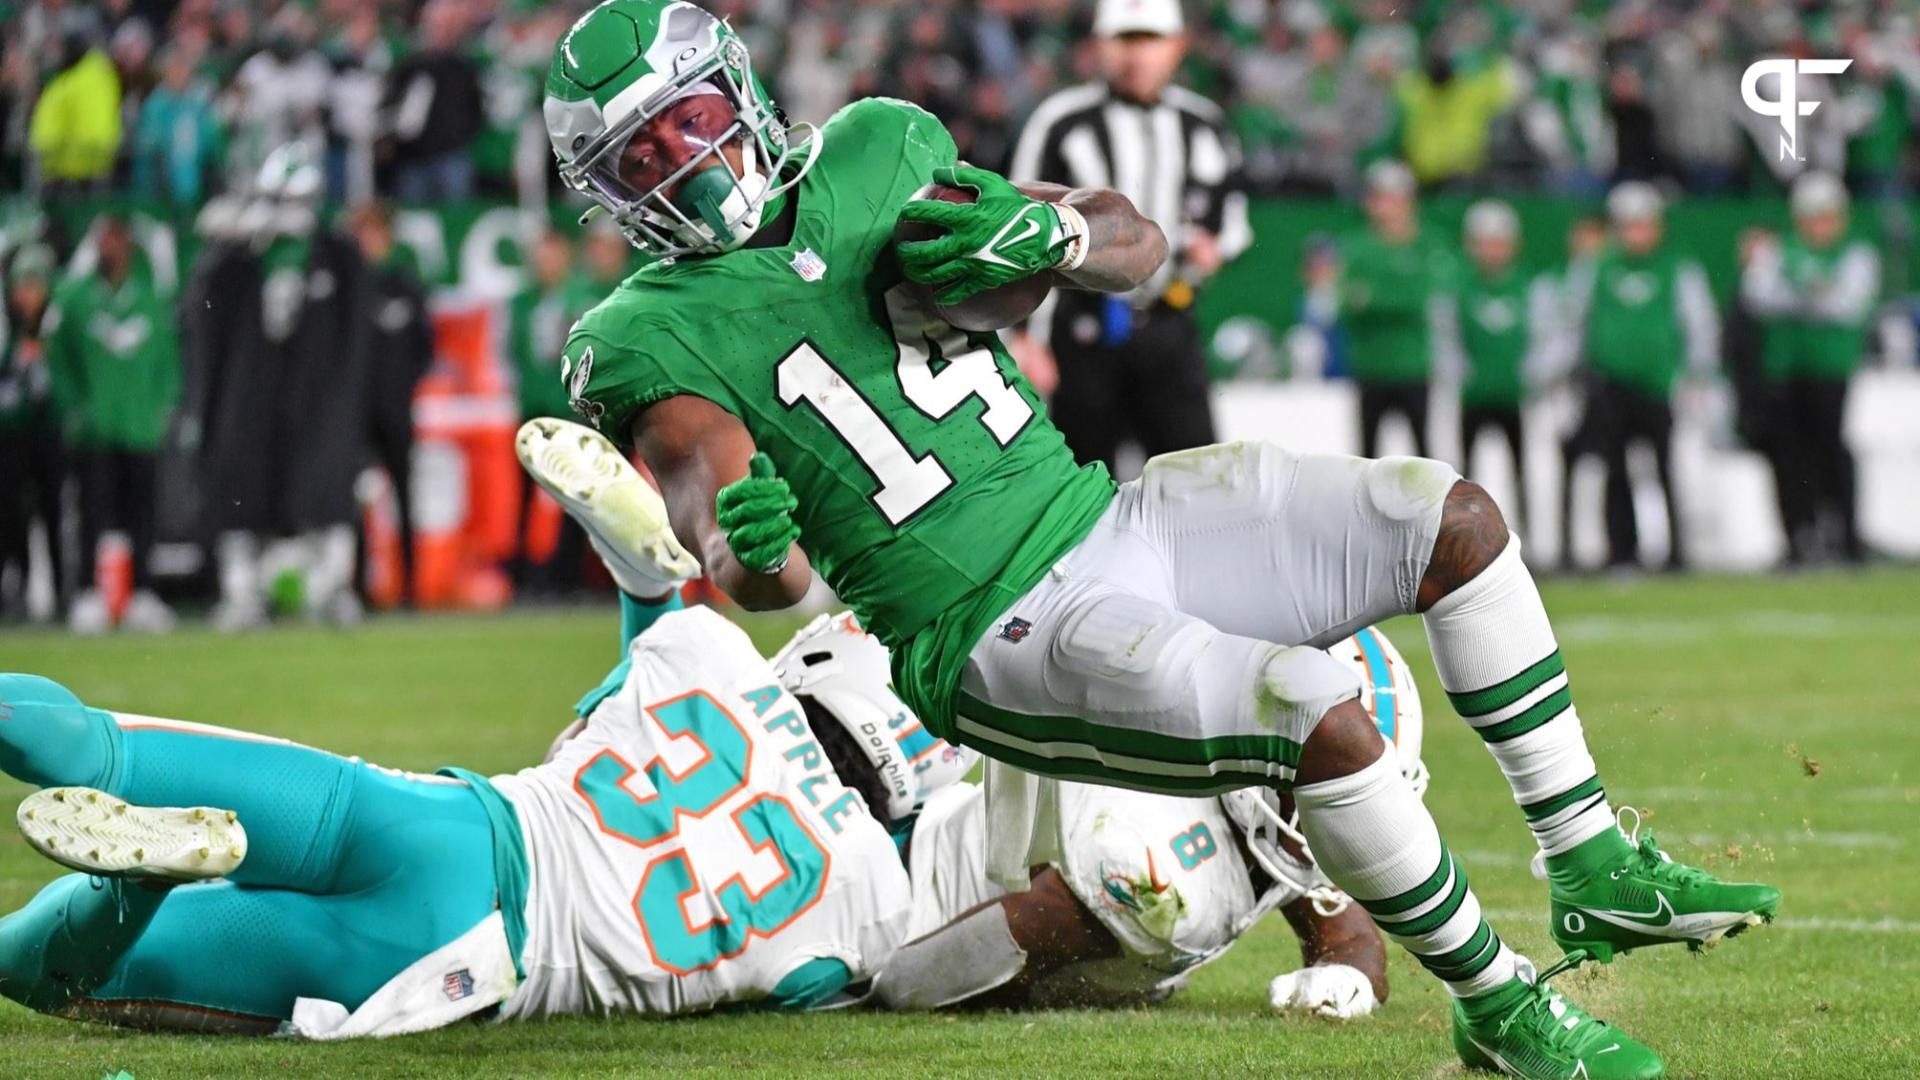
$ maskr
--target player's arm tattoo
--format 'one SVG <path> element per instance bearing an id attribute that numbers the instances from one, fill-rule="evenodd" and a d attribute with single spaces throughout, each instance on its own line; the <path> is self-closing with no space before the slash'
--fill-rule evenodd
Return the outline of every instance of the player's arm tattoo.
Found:
<path id="1" fill-rule="evenodd" d="M 720 488 L 746 475 L 755 446 L 743 423 L 717 405 L 694 395 L 677 395 L 647 406 L 632 418 L 630 433 L 632 441 L 660 487 L 676 537 L 694 553 L 713 582 L 735 602 L 750 610 L 774 610 L 794 605 L 804 596 L 813 578 L 810 563 L 797 546 L 782 570 L 772 574 L 759 574 L 740 565 L 716 519 L 715 499 Z"/>
<path id="2" fill-rule="evenodd" d="M 1484 571 L 1507 546 L 1509 531 L 1497 504 L 1485 490 L 1471 481 L 1461 480 L 1454 484 L 1445 500 L 1440 527 L 1429 565 L 1418 589 L 1416 610 L 1422 612 Z"/>
<path id="3" fill-rule="evenodd" d="M 1141 214 L 1125 196 L 1113 190 L 1101 188 L 1070 188 L 1063 185 L 1038 182 L 1023 182 L 1015 185 L 1025 194 L 1040 201 L 1064 203 L 1073 207 L 1086 220 L 1089 232 L 1089 253 L 1085 262 L 1073 271 L 1053 271 L 1060 285 L 1095 291 L 1126 292 L 1147 281 L 1167 257 L 1168 243 L 1158 224 Z"/>
<path id="4" fill-rule="evenodd" d="M 1365 911 L 1357 904 L 1350 905 L 1337 916 L 1322 916 L 1315 911 L 1310 900 L 1303 898 L 1281 907 L 1281 911 L 1300 941 L 1303 966 L 1340 964 L 1353 968 L 1366 976 L 1379 1003 L 1386 1003 L 1388 992 L 1385 948 L 1380 935 Z"/>

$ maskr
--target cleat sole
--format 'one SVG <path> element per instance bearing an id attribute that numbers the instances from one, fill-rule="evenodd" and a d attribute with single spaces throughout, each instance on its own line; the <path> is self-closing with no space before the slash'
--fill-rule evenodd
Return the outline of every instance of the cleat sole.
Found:
<path id="1" fill-rule="evenodd" d="M 30 845 L 53 862 L 90 875 L 189 882 L 226 876 L 241 865 L 247 852 L 247 835 L 233 812 L 212 808 L 157 808 L 136 806 L 105 792 L 75 788 L 57 788 L 33 793 L 22 802 L 15 820 Z"/>
<path id="2" fill-rule="evenodd" d="M 527 474 L 556 499 L 587 532 L 596 551 L 622 576 L 658 583 L 664 591 L 700 574 L 699 562 L 674 537 L 664 502 L 612 443 L 596 432 L 566 422 L 538 418 L 523 425 L 515 437 L 516 454 Z"/>

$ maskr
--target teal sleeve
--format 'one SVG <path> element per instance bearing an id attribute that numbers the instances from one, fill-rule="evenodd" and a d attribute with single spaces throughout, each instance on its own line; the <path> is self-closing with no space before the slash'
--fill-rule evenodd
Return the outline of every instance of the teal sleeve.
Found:
<path id="1" fill-rule="evenodd" d="M 676 589 L 666 600 L 656 604 L 646 604 L 623 593 L 621 597 L 621 645 L 618 662 L 599 684 L 575 704 L 576 716 L 583 719 L 589 716 L 599 704 L 616 692 L 625 683 L 631 668 L 630 652 L 632 641 L 667 613 L 683 609 L 685 603 Z"/>
<path id="2" fill-rule="evenodd" d="M 621 634 L 619 655 L 623 660 L 628 653 L 634 640 L 667 613 L 682 610 L 686 606 L 677 587 L 661 601 L 651 603 L 643 602 L 623 592 L 620 596 Z"/>
<path id="3" fill-rule="evenodd" d="M 769 1007 L 777 1009 L 808 1009 L 823 1006 L 851 984 L 851 971 L 841 960 L 827 958 L 819 958 L 807 962 L 789 973 L 774 987 L 765 1003 Z"/>

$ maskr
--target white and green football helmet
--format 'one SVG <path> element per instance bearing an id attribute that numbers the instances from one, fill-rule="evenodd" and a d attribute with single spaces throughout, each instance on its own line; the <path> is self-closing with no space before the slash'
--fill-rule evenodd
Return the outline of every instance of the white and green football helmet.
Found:
<path id="1" fill-rule="evenodd" d="M 1368 711 L 1416 794 L 1424 797 L 1430 776 L 1421 758 L 1424 710 L 1409 665 L 1389 639 L 1370 626 L 1326 649 L 1332 657 L 1353 669 L 1361 684 L 1360 705 Z M 1251 788 L 1229 792 L 1220 799 L 1229 816 L 1242 831 L 1247 852 L 1270 877 L 1309 899 L 1321 914 L 1331 916 L 1343 910 L 1351 901 L 1320 870 L 1300 829 L 1297 811 L 1283 814 L 1280 799 L 1271 789 Z M 1297 856 L 1282 843 L 1283 837 L 1301 852 Z"/>
<path id="2" fill-rule="evenodd" d="M 698 6 L 677 0 L 605 0 L 573 24 L 559 41 L 547 77 L 543 113 L 563 181 L 605 210 L 637 247 L 657 257 L 720 253 L 739 247 L 759 228 L 767 202 L 796 184 L 818 154 L 818 140 L 811 135 L 799 142 L 752 69 L 746 46 L 726 24 Z M 700 150 L 642 191 L 622 177 L 623 155 L 637 130 L 683 98 L 716 94 L 731 104 L 733 117 L 724 129 L 697 133 Z M 741 147 L 741 164 L 737 171 L 721 150 L 737 140 Z"/>

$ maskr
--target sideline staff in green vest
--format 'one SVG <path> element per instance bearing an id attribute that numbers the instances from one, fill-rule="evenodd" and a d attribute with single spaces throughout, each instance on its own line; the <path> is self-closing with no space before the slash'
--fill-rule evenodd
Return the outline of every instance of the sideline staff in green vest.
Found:
<path id="1" fill-rule="evenodd" d="M 1607 469 L 1606 516 L 1611 568 L 1638 566 L 1638 539 L 1627 460 L 1629 447 L 1636 441 L 1652 445 L 1668 516 L 1668 569 L 1677 569 L 1685 564 L 1671 465 L 1672 391 L 1683 370 L 1702 375 L 1716 367 L 1719 319 L 1705 274 L 1697 263 L 1664 246 L 1664 200 L 1650 184 L 1630 180 L 1611 191 L 1607 204 L 1615 241 L 1570 281 L 1569 302 L 1585 365 L 1593 379 L 1589 407 Z"/>
<path id="2" fill-rule="evenodd" d="M 1823 516 L 1831 518 L 1842 558 L 1858 562 L 1866 556 L 1857 523 L 1854 459 L 1844 440 L 1843 423 L 1849 381 L 1861 362 L 1880 285 L 1880 259 L 1870 243 L 1848 239 L 1848 195 L 1842 183 L 1830 173 L 1807 173 L 1797 181 L 1790 195 L 1795 234 L 1783 242 L 1765 243 L 1755 253 L 1742 279 L 1743 298 L 1765 327 L 1764 374 L 1769 386 L 1769 442 L 1790 563 L 1801 563 L 1818 553 Z"/>
<path id="3" fill-rule="evenodd" d="M 149 563 L 157 527 L 158 456 L 179 402 L 182 376 L 174 307 L 136 263 L 135 240 L 126 218 L 102 214 L 95 225 L 98 272 L 69 278 L 57 288 L 44 330 L 53 397 L 80 492 L 80 594 L 70 610 L 70 624 L 77 633 L 101 633 L 112 625 L 107 599 L 96 585 L 96 560 L 103 536 L 112 531 L 125 535 L 131 550 L 133 593 L 122 618 L 129 630 L 162 631 L 172 628 L 174 615 L 152 591 Z"/>
<path id="4" fill-rule="evenodd" d="M 1427 417 L 1434 342 L 1450 336 L 1456 268 L 1454 255 L 1435 233 L 1422 230 L 1415 204 L 1415 181 L 1405 164 L 1389 160 L 1377 162 L 1366 171 L 1368 229 L 1340 241 L 1341 278 L 1339 320 L 1346 332 L 1352 375 L 1360 393 L 1361 456 L 1377 457 L 1378 428 L 1388 414 L 1399 413 L 1413 429 L 1416 456 L 1429 456 Z"/>
<path id="5" fill-rule="evenodd" d="M 633 249 L 616 228 L 609 228 L 598 218 L 588 241 L 599 281 L 591 281 L 577 270 L 574 245 L 567 235 L 549 228 L 533 243 L 527 284 L 509 301 L 509 344 L 517 380 L 521 420 L 572 417 L 571 392 L 561 364 L 566 338 L 574 324 L 625 277 Z M 536 506 L 547 499 L 537 484 L 528 483 L 522 491 L 519 538 L 513 568 L 515 587 L 536 593 L 558 593 L 579 585 L 587 539 L 578 522 L 549 504 L 547 511 L 559 530 L 555 544 L 537 560 L 531 550 Z"/>
<path id="6" fill-rule="evenodd" d="M 1483 199 L 1470 206 L 1464 224 L 1465 244 L 1470 264 L 1461 277 L 1458 301 L 1458 352 L 1467 365 L 1460 392 L 1463 465 L 1471 476 L 1475 445 L 1487 428 L 1505 439 L 1513 462 L 1517 508 L 1527 528 L 1534 524 L 1526 509 L 1526 479 L 1521 412 L 1529 387 L 1544 375 L 1555 330 L 1558 296 L 1554 282 L 1519 265 L 1519 220 L 1511 206 L 1497 199 Z"/>

